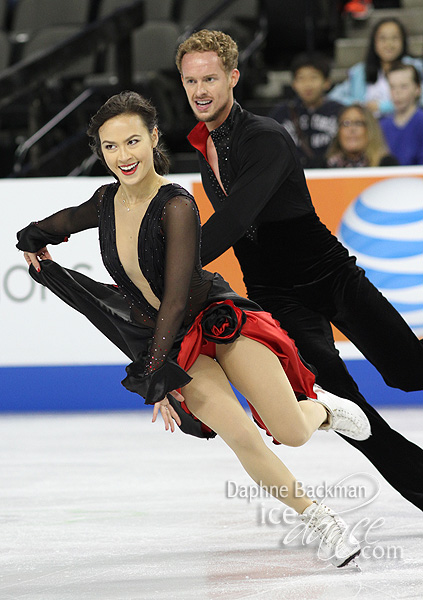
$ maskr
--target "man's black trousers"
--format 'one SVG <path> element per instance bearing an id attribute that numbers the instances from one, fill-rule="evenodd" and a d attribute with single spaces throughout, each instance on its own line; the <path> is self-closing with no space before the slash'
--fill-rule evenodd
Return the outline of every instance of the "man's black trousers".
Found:
<path id="1" fill-rule="evenodd" d="M 366 277 L 364 271 L 353 264 L 349 264 L 345 268 L 318 281 L 289 288 L 247 284 L 248 296 L 274 317 L 295 341 L 301 355 L 305 361 L 314 365 L 318 372 L 317 382 L 325 389 L 355 402 L 364 410 L 371 424 L 372 434 L 368 440 L 360 442 L 342 436 L 347 441 L 365 454 L 387 481 L 412 503 L 423 510 L 423 450 L 392 429 L 371 405 L 364 399 L 334 345 L 330 321 L 347 337 L 376 368 L 389 386 L 408 391 L 423 390 L 423 345 L 396 310 Z"/>

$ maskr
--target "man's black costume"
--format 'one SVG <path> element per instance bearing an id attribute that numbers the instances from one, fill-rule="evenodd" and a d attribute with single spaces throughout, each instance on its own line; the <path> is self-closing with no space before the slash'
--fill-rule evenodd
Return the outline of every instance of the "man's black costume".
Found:
<path id="1" fill-rule="evenodd" d="M 343 333 L 381 373 L 387 385 L 407 391 L 423 390 L 423 346 L 400 315 L 366 277 L 364 271 L 356 265 L 356 260 L 321 222 L 315 212 L 293 141 L 283 127 L 272 119 L 254 115 L 244 110 L 235 102 L 229 116 L 222 125 L 210 133 L 217 151 L 220 177 L 226 192 L 221 188 L 207 160 L 206 144 L 209 131 L 204 123 L 199 122 L 188 137 L 198 154 L 203 184 L 215 212 L 202 228 L 202 262 L 205 266 L 232 246 L 242 269 L 249 298 L 271 313 L 294 340 L 303 358 L 317 368 L 319 384 L 325 389 L 354 401 L 364 410 L 371 423 L 372 436 L 363 442 L 346 439 L 364 453 L 385 478 L 408 500 L 423 510 L 423 451 L 391 428 L 360 393 L 334 345 L 331 322 Z"/>

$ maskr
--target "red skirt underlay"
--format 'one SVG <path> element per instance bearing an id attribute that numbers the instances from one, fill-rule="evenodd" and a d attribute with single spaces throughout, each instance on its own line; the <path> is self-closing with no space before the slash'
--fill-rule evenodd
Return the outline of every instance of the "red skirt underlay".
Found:
<path id="1" fill-rule="evenodd" d="M 257 341 L 265 345 L 277 355 L 294 391 L 297 396 L 305 395 L 310 398 L 317 398 L 313 388 L 315 381 L 315 375 L 302 363 L 294 342 L 269 313 L 262 311 L 253 311 L 243 310 L 247 318 L 242 328 L 242 334 L 246 337 Z M 207 340 L 203 337 L 201 323 L 203 311 L 196 318 L 193 324 L 183 339 L 177 360 L 178 364 L 187 372 L 200 354 L 216 358 L 216 343 Z M 257 412 L 247 399 L 254 419 L 259 426 L 266 431 L 267 435 L 272 437 L 270 433 Z M 190 412 L 184 401 L 181 406 L 188 414 Z M 206 431 L 212 431 L 203 423 L 202 428 Z M 279 444 L 277 440 L 273 439 L 274 443 Z"/>

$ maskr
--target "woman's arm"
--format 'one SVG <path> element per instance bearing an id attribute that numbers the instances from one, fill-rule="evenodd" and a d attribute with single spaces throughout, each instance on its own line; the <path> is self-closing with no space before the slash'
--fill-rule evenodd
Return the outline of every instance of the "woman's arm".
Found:
<path id="1" fill-rule="evenodd" d="M 151 372 L 157 370 L 164 363 L 171 348 L 184 318 L 187 305 L 199 241 L 198 236 L 198 217 L 195 205 L 190 199 L 181 196 L 174 198 L 167 203 L 163 211 L 163 228 L 165 235 L 165 255 L 164 292 L 159 310 L 147 368 Z"/>
<path id="2" fill-rule="evenodd" d="M 16 245 L 18 249 L 28 252 L 35 253 L 48 244 L 59 244 L 68 239 L 71 234 L 98 226 L 98 208 L 104 193 L 105 186 L 98 189 L 90 199 L 78 206 L 64 209 L 40 221 L 31 223 L 26 227 L 17 233 L 18 242 Z"/>
<path id="3" fill-rule="evenodd" d="M 18 242 L 16 245 L 18 249 L 24 251 L 24 257 L 29 266 L 32 264 L 37 271 L 41 271 L 39 261 L 46 260 L 53 260 L 46 247 L 49 243 L 56 245 L 68 240 L 71 234 L 87 229 L 98 226 L 98 208 L 104 192 L 105 186 L 103 186 L 87 201 L 78 206 L 64 209 L 42 220 L 35 223 L 31 223 L 26 227 L 17 233 Z"/>
<path id="4" fill-rule="evenodd" d="M 199 243 L 199 226 L 198 215 L 195 203 L 188 198 L 180 196 L 174 198 L 167 203 L 163 211 L 163 229 L 165 236 L 165 252 L 164 291 L 148 356 L 138 360 L 127 367 L 128 376 L 122 383 L 129 390 L 138 393 L 145 398 L 147 404 L 153 404 L 160 401 L 171 391 L 187 384 L 191 379 L 186 372 L 168 357 L 185 315 Z"/>

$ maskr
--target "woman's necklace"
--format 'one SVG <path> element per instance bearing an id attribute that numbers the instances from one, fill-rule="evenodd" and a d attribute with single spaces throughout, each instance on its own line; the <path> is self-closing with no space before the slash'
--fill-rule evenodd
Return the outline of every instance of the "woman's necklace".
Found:
<path id="1" fill-rule="evenodd" d="M 121 200 L 123 205 L 126 209 L 128 212 L 132 209 L 130 208 L 135 208 L 139 206 L 144 204 L 149 201 L 156 195 L 159 188 L 162 185 L 161 182 L 153 189 L 153 191 L 151 194 L 141 201 L 135 204 L 131 207 L 131 206 L 125 193 L 122 186 L 120 186 L 121 196 Z"/>
<path id="2" fill-rule="evenodd" d="M 121 192 L 121 200 L 123 205 L 129 213 L 130 209 L 130 206 L 125 195 L 123 191 L 123 189 L 122 187 L 120 188 Z"/>

